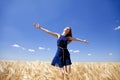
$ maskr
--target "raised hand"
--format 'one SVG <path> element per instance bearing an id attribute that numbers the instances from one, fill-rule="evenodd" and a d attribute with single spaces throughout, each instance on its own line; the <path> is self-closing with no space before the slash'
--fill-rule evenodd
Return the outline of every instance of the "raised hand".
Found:
<path id="1" fill-rule="evenodd" d="M 86 40 L 83 40 L 84 43 L 90 43 Z"/>
<path id="2" fill-rule="evenodd" d="M 34 27 L 38 29 L 40 29 L 42 27 L 38 24 L 33 24 Z"/>

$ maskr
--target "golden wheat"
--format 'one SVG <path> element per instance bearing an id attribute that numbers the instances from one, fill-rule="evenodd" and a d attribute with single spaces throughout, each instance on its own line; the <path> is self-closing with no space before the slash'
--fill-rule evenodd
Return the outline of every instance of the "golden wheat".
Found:
<path id="1" fill-rule="evenodd" d="M 27 61 L 0 61 L 0 80 L 120 80 L 120 63 L 118 62 L 81 62 L 77 63 L 77 62 L 72 64 L 71 68 L 72 70 L 70 74 L 66 74 L 62 75 L 60 72 L 58 67 L 54 67 L 50 65 L 50 62 L 45 62 L 35 61 L 31 62 Z"/>

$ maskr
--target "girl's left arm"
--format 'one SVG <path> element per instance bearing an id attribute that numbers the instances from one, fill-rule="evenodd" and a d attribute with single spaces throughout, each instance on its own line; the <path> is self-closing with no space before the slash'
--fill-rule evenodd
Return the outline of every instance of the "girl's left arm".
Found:
<path id="1" fill-rule="evenodd" d="M 82 42 L 86 43 L 90 43 L 86 40 L 85 40 L 78 38 L 69 37 L 69 40 Z"/>

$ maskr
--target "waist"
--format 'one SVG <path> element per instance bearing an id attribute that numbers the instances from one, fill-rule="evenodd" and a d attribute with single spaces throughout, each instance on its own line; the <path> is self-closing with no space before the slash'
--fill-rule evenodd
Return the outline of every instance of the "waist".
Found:
<path id="1" fill-rule="evenodd" d="M 60 46 L 57 47 L 59 48 L 64 49 L 68 49 L 66 48 L 64 48 Z"/>

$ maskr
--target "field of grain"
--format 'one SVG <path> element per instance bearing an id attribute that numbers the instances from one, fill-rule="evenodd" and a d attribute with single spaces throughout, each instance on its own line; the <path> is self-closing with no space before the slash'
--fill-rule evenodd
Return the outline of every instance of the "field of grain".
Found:
<path id="1" fill-rule="evenodd" d="M 60 72 L 59 68 L 57 67 L 55 67 L 51 66 L 49 62 L 31 61 L 0 61 L 0 80 L 120 80 L 120 62 L 85 62 L 73 63 L 71 67 L 71 69 L 72 69 L 70 74 L 66 74 L 62 75 Z"/>

